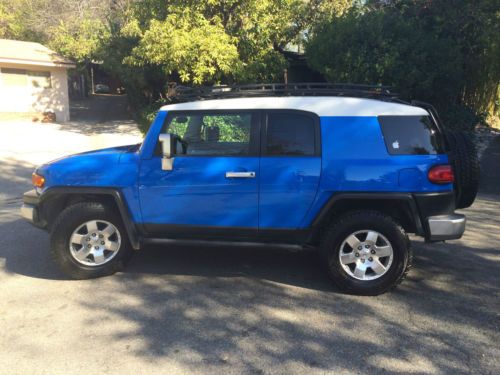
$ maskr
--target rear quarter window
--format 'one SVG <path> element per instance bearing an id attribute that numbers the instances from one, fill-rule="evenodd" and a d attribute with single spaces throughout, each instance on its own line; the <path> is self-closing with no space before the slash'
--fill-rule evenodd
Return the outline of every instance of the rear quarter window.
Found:
<path id="1" fill-rule="evenodd" d="M 271 113 L 268 115 L 267 130 L 267 141 L 265 149 L 265 155 L 271 155 L 276 156 L 280 155 L 295 156 L 313 156 L 316 152 L 315 148 L 316 144 L 315 123 L 312 117 L 295 113 Z"/>
<path id="2" fill-rule="evenodd" d="M 380 116 L 378 118 L 388 152 L 392 155 L 424 155 L 445 153 L 437 128 L 429 116 Z"/>

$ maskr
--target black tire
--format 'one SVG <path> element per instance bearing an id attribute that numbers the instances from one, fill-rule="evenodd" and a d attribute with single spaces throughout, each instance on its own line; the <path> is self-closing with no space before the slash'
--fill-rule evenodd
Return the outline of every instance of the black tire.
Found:
<path id="1" fill-rule="evenodd" d="M 445 133 L 447 143 L 449 150 L 449 159 L 454 171 L 455 179 L 454 185 L 455 197 L 455 205 L 458 209 L 470 207 L 473 203 L 476 197 L 479 188 L 480 174 L 480 166 L 476 148 L 470 136 L 463 132 L 451 131 Z"/>
<path id="2" fill-rule="evenodd" d="M 320 252 L 325 263 L 330 277 L 337 287 L 343 291 L 350 294 L 375 296 L 386 292 L 397 286 L 406 276 L 412 264 L 413 257 L 408 237 L 402 227 L 390 217 L 378 211 L 356 211 L 345 214 L 333 222 L 323 237 L 320 246 Z M 364 230 L 371 230 L 381 233 L 390 243 L 393 250 L 393 260 L 386 273 L 374 280 L 359 280 L 348 274 L 342 266 L 339 257 L 342 243 L 350 234 Z"/>
<path id="3" fill-rule="evenodd" d="M 87 279 L 110 275 L 122 270 L 133 254 L 133 250 L 128 238 L 127 233 L 120 217 L 115 210 L 100 203 L 94 202 L 83 202 L 72 205 L 68 207 L 60 213 L 51 229 L 50 238 L 50 249 L 51 257 L 64 274 L 74 279 Z M 83 224 L 93 220 L 102 220 L 111 223 L 118 229 L 121 239 L 121 243 L 116 255 L 107 263 L 100 265 L 88 266 L 80 263 L 71 255 L 69 243 L 71 236 L 76 229 Z"/>

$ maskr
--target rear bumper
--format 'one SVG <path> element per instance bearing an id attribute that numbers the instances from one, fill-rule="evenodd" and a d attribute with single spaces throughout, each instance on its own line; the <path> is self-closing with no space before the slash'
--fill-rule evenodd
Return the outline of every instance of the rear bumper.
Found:
<path id="1" fill-rule="evenodd" d="M 455 239 L 459 239 L 463 234 L 465 230 L 466 223 L 466 219 L 465 215 L 453 213 L 453 214 L 446 215 L 432 216 L 427 218 L 427 222 L 429 230 L 429 235 L 428 237 L 430 241 L 438 241 Z"/>
<path id="2" fill-rule="evenodd" d="M 466 225 L 466 219 L 465 215 L 455 213 L 455 195 L 453 191 L 448 192 L 413 194 L 417 204 L 422 225 L 423 223 L 424 236 L 427 241 L 440 241 L 458 239 L 463 235 Z"/>
<path id="3" fill-rule="evenodd" d="M 39 197 L 35 190 L 27 191 L 23 196 L 23 204 L 20 209 L 20 213 L 22 217 L 35 226 L 39 228 L 45 229 L 46 225 L 45 221 L 41 220 L 40 218 L 38 206 L 39 202 Z"/>

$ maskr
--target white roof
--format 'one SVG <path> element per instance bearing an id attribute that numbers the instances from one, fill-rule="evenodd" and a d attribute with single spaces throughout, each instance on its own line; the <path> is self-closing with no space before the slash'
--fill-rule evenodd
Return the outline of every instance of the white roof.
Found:
<path id="1" fill-rule="evenodd" d="M 165 111 L 184 110 L 223 110 L 246 109 L 291 109 L 307 111 L 315 113 L 319 116 L 365 116 L 398 115 L 417 116 L 428 115 L 427 111 L 421 108 L 414 106 L 372 99 L 344 97 L 318 97 L 290 96 L 288 97 L 254 97 L 210 100 L 206 100 L 168 105 L 162 107 L 161 110 Z"/>

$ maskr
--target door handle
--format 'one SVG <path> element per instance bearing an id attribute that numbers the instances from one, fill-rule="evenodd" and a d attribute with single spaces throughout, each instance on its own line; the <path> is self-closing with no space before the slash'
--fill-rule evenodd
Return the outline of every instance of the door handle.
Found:
<path id="1" fill-rule="evenodd" d="M 225 176 L 227 177 L 225 178 L 254 178 L 255 176 L 255 172 L 226 172 Z"/>

